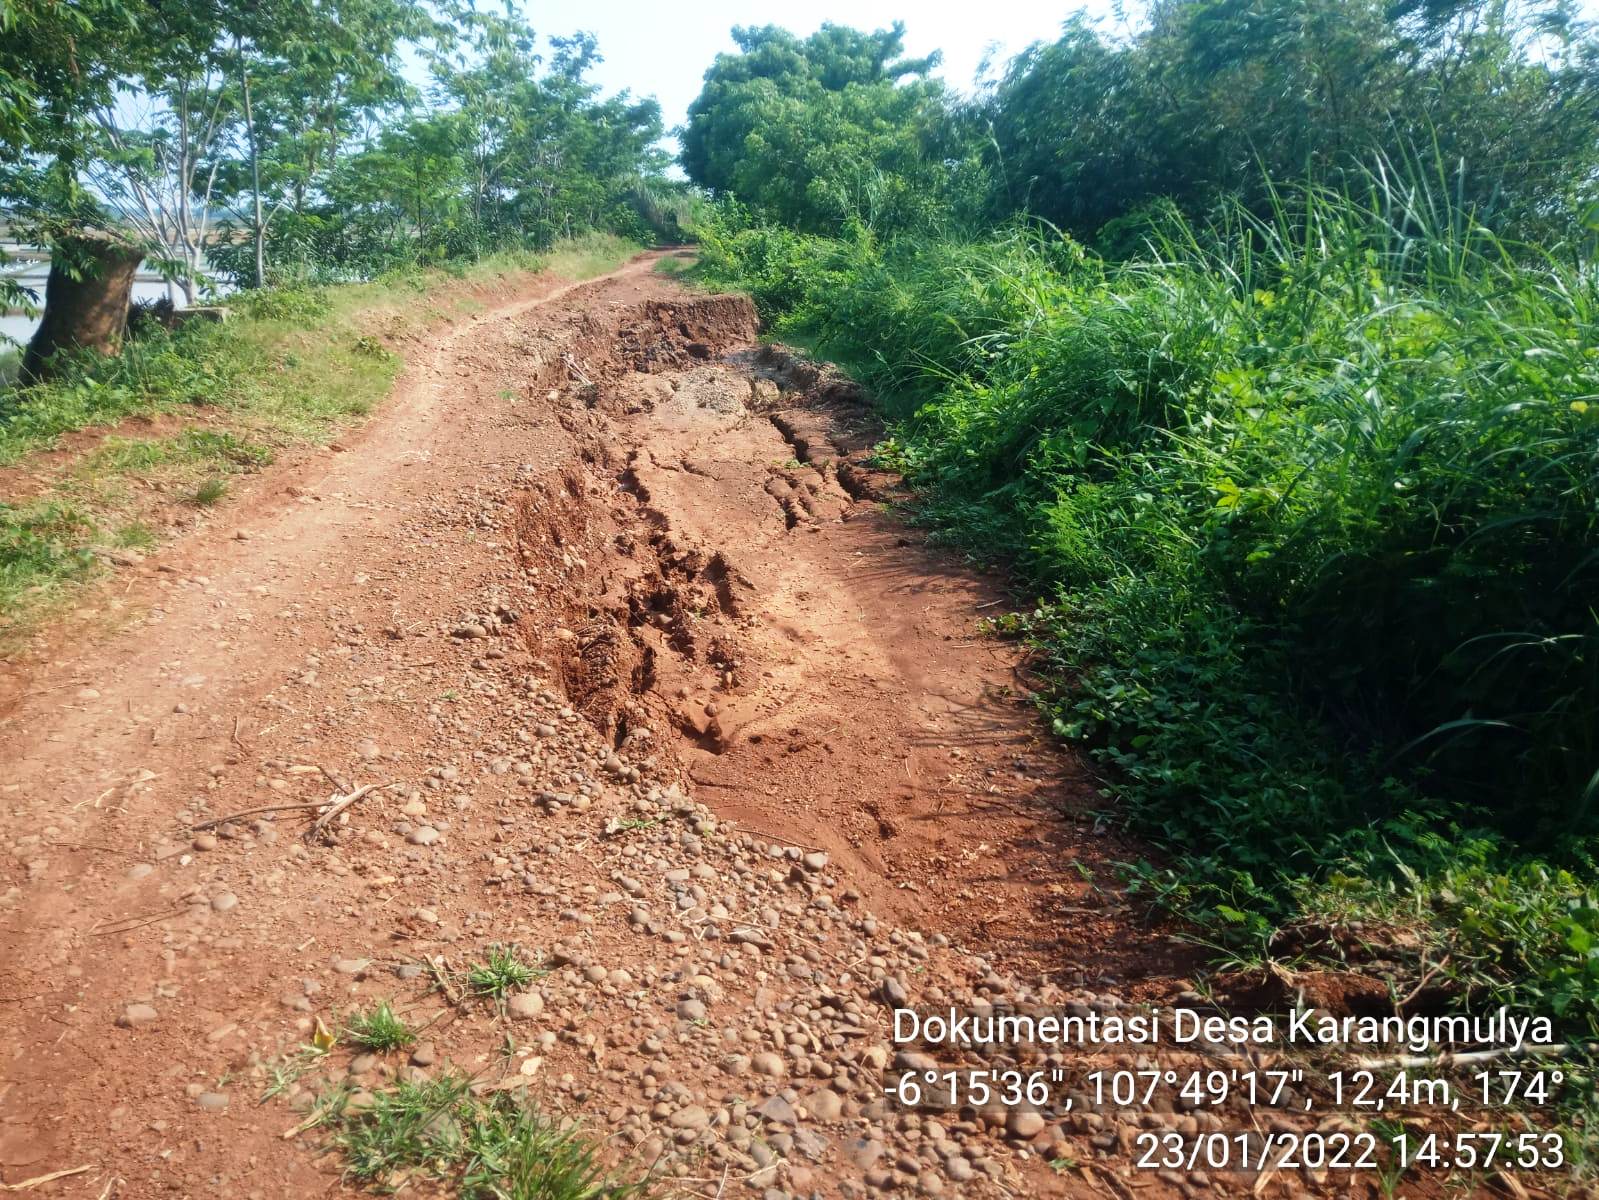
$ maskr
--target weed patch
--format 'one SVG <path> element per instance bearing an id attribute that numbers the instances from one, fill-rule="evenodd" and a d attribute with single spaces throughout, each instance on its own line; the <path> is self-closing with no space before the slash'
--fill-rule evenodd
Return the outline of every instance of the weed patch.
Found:
<path id="1" fill-rule="evenodd" d="M 517 946 L 496 945 L 491 947 L 484 962 L 473 964 L 468 973 L 468 983 L 475 994 L 501 1000 L 513 991 L 526 987 L 541 973 L 523 959 Z"/>
<path id="2" fill-rule="evenodd" d="M 576 1125 L 545 1115 L 525 1099 L 501 1091 L 474 1097 L 469 1080 L 453 1075 L 419 1083 L 406 1083 L 374 1095 L 371 1105 L 360 1110 L 350 1105 L 348 1094 L 334 1094 L 324 1120 L 352 1178 L 390 1190 L 415 1177 L 447 1182 L 466 1200 L 625 1200 L 650 1194 L 647 1182 L 631 1180 L 603 1164 L 598 1146 Z"/>
<path id="3" fill-rule="evenodd" d="M 352 1042 L 374 1052 L 388 1052 L 409 1046 L 415 1042 L 415 1031 L 395 1013 L 389 1001 L 381 1001 L 368 1012 L 354 1014 L 346 1022 L 344 1035 Z"/>

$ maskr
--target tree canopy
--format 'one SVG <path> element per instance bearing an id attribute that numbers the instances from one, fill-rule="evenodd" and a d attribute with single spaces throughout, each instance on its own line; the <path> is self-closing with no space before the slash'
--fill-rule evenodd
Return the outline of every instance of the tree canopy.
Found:
<path id="1" fill-rule="evenodd" d="M 1059 38 L 1027 48 L 978 97 L 959 98 L 927 75 L 935 60 L 903 58 L 903 26 L 867 33 L 830 25 L 803 39 L 777 27 L 734 29 L 738 52 L 717 56 L 682 133 L 682 163 L 691 180 L 800 231 L 828 233 L 853 217 L 879 230 L 987 220 L 1028 213 L 1087 238 L 1160 202 L 1197 216 L 1224 198 L 1241 197 L 1262 211 L 1271 202 L 1267 181 L 1309 180 L 1339 186 L 1382 162 L 1449 177 L 1458 201 L 1483 221 L 1528 232 L 1568 216 L 1592 187 L 1599 164 L 1599 43 L 1570 0 L 1154 0 L 1133 32 L 1112 36 L 1081 13 L 1065 21 Z"/>
<path id="2" fill-rule="evenodd" d="M 950 200 L 960 174 L 947 155 L 953 147 L 948 98 L 942 84 L 928 76 L 937 58 L 909 59 L 903 56 L 904 24 L 868 33 L 829 24 L 803 40 L 776 26 L 733 30 L 739 53 L 720 55 L 706 73 L 704 90 L 691 106 L 682 137 L 682 165 L 691 180 L 719 194 L 731 194 L 773 218 L 802 229 L 823 231 L 852 216 L 878 227 L 897 228 L 933 218 Z"/>
<path id="3" fill-rule="evenodd" d="M 1124 41 L 1111 40 L 1077 17 L 1054 43 L 1036 45 L 1014 61 L 980 110 L 993 135 L 987 146 L 1001 186 L 995 208 L 1034 213 L 1087 236 L 1155 199 L 1166 199 L 1193 213 L 1226 196 L 1262 197 L 1266 179 L 1334 182 L 1381 159 L 1437 165 L 1454 178 L 1459 197 L 1484 220 L 1531 221 L 1590 182 L 1599 157 L 1599 91 L 1594 41 L 1563 0 L 1537 5 L 1452 0 L 1158 0 L 1144 29 Z"/>
<path id="4" fill-rule="evenodd" d="M 288 269 L 357 276 L 405 262 L 475 255 L 506 246 L 542 246 L 561 233 L 601 227 L 646 234 L 630 197 L 643 181 L 657 180 L 665 166 L 656 102 L 601 94 L 586 78 L 600 54 L 592 34 L 549 37 L 547 62 L 534 31 L 513 5 L 487 12 L 454 0 L 431 6 L 415 0 L 217 0 L 201 5 L 169 5 L 146 0 L 2 0 L 0 12 L 0 213 L 25 239 L 61 242 L 78 229 L 103 225 L 136 242 L 193 297 L 213 267 L 254 285 Z M 426 80 L 407 77 L 406 62 L 425 64 Z"/>

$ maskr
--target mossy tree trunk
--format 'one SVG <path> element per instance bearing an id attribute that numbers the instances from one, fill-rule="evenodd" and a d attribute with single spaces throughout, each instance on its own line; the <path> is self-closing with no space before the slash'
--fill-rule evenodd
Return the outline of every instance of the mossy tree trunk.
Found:
<path id="1" fill-rule="evenodd" d="M 42 322 L 27 346 L 20 370 L 23 381 L 41 381 L 51 375 L 53 358 L 59 351 L 82 348 L 110 355 L 119 348 L 126 326 L 132 289 L 143 252 L 123 242 L 101 236 L 85 235 L 60 239 L 53 247 Z"/>

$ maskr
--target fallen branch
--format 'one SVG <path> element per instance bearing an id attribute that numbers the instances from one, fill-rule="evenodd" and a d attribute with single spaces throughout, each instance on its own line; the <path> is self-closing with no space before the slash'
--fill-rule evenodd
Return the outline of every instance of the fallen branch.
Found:
<path id="1" fill-rule="evenodd" d="M 585 386 L 593 386 L 593 382 L 579 365 L 573 355 L 565 352 L 562 357 L 564 363 L 568 368 Z"/>
<path id="2" fill-rule="evenodd" d="M 1451 955 L 1446 953 L 1439 962 L 1427 969 L 1413 989 L 1395 1005 L 1396 1015 L 1402 1015 L 1404 1009 L 1422 993 L 1434 977 L 1438 974 L 1448 965 Z"/>
<path id="3" fill-rule="evenodd" d="M 189 906 L 185 906 L 146 918 L 125 918 L 109 922 L 107 926 L 91 928 L 87 933 L 91 936 L 111 935 L 125 933 L 185 914 L 189 911 Z"/>
<path id="4" fill-rule="evenodd" d="M 441 955 L 424 960 L 440 989 L 453 1006 L 462 1004 L 462 998 L 456 995 L 449 981 L 449 967 L 446 957 Z"/>
<path id="5" fill-rule="evenodd" d="M 340 794 L 345 794 L 351 791 L 350 785 L 326 767 L 317 763 L 317 769 L 331 782 L 336 786 Z"/>
<path id="6" fill-rule="evenodd" d="M 323 1122 L 327 1116 L 326 1112 L 319 1111 L 314 1113 L 298 1124 L 280 1135 L 283 1140 L 289 1140 Z"/>
<path id="7" fill-rule="evenodd" d="M 1469 1052 L 1447 1052 L 1437 1055 L 1404 1055 L 1387 1058 L 1366 1058 L 1358 1060 L 1359 1066 L 1366 1069 L 1441 1067 L 1453 1065 L 1472 1065 L 1501 1058 L 1562 1057 L 1577 1049 L 1585 1049 L 1592 1053 L 1596 1048 L 1593 1044 L 1584 1047 L 1561 1043 L 1557 1044 L 1522 1044 Z"/>
<path id="8" fill-rule="evenodd" d="M 322 834 L 330 823 L 349 808 L 369 793 L 392 786 L 392 781 L 379 784 L 362 785 L 349 794 L 341 797 L 335 797 L 331 807 L 315 821 L 304 837 L 308 841 L 313 841 Z"/>
<path id="9" fill-rule="evenodd" d="M 330 802 L 322 799 L 321 801 L 307 802 L 262 807 L 244 810 L 195 824 L 189 827 L 191 832 L 196 832 L 211 828 L 248 816 L 275 812 L 320 809 Z"/>
<path id="10" fill-rule="evenodd" d="M 803 850 L 827 852 L 823 847 L 776 836 L 766 831 L 736 822 L 731 822 L 739 827 L 744 833 L 756 835 L 766 839 L 770 842 L 784 847 L 793 846 Z"/>
<path id="11" fill-rule="evenodd" d="M 85 1173 L 95 1169 L 94 1165 L 90 1164 L 55 1172 L 25 1180 L 15 1184 L 8 1184 L 0 1183 L 0 1190 L 11 1192 L 29 1190 L 53 1181 Z"/>

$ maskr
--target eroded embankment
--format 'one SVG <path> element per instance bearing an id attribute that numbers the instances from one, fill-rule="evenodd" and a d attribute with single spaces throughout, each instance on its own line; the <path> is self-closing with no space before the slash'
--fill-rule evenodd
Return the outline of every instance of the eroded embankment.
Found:
<path id="1" fill-rule="evenodd" d="M 780 347 L 755 345 L 755 312 L 743 297 L 699 297 L 591 315 L 550 337 L 541 359 L 564 369 L 572 387 L 532 381 L 581 448 L 567 470 L 529 485 L 516 501 L 518 554 L 528 578 L 562 581 L 547 593 L 561 621 L 523 620 L 525 644 L 558 675 L 574 705 L 619 748 L 637 748 L 636 730 L 652 730 L 650 750 L 679 762 L 708 802 L 744 826 L 840 856 L 860 874 L 862 892 L 884 912 L 939 912 L 941 926 L 1029 964 L 1060 970 L 1062 943 L 1078 942 L 1066 979 L 1162 977 L 1172 961 L 1105 936 L 1128 919 L 1114 893 L 1095 886 L 1095 870 L 1116 848 L 1073 816 L 1088 792 L 1076 768 L 1042 741 L 1006 649 L 979 636 L 976 613 L 998 601 L 994 585 L 928 549 L 881 505 L 897 484 L 869 460 L 880 427 L 855 383 Z"/>

